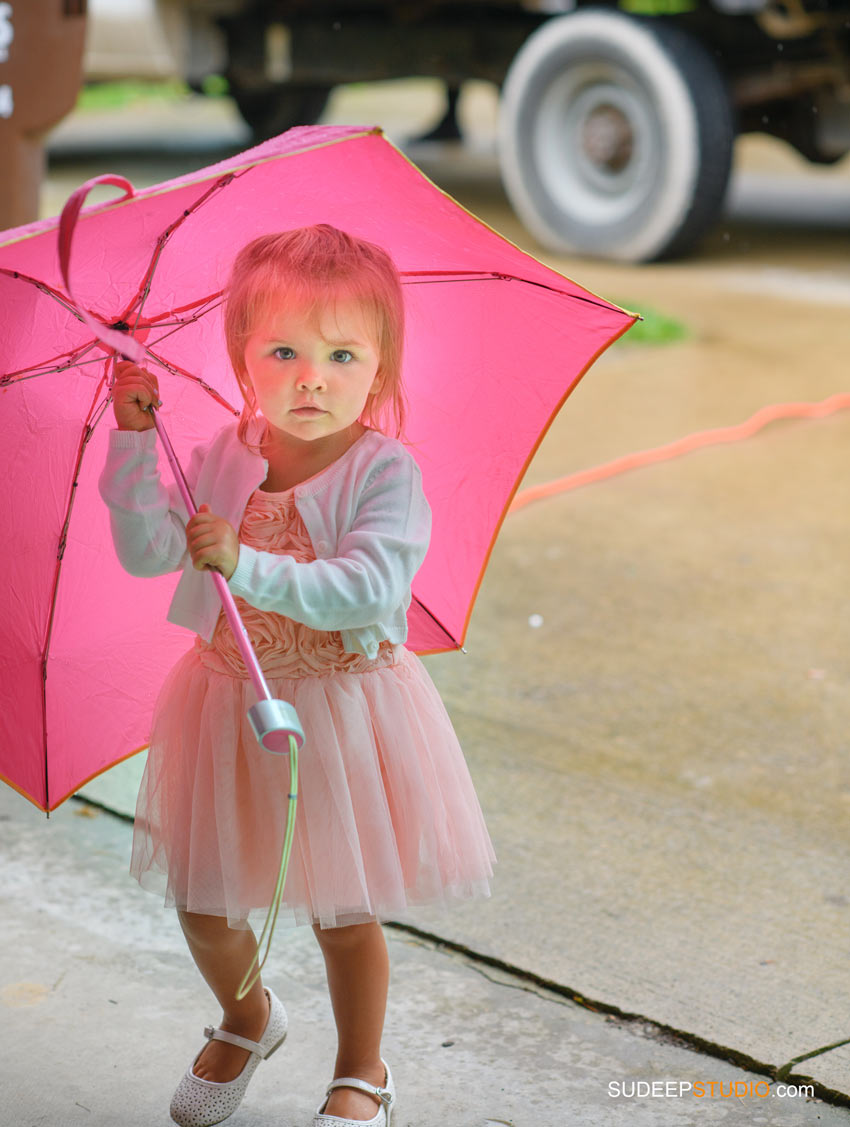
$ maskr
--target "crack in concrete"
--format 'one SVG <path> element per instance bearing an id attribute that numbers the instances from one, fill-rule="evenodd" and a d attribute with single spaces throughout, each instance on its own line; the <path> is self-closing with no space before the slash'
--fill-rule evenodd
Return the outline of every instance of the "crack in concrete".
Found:
<path id="1" fill-rule="evenodd" d="M 778 1067 L 756 1059 L 736 1049 L 709 1041 L 691 1032 L 676 1029 L 640 1014 L 627 1012 L 614 1005 L 600 1000 L 587 998 L 572 987 L 558 983 L 497 958 L 406 923 L 388 920 L 382 922 L 384 927 L 406 934 L 438 952 L 459 955 L 478 973 L 497 985 L 530 993 L 550 1003 L 566 1006 L 572 1003 L 592 1012 L 608 1015 L 608 1020 L 642 1036 L 682 1049 L 724 1061 L 753 1073 L 769 1077 L 771 1081 L 812 1085 L 816 1097 L 826 1103 L 836 1106 L 850 1107 L 850 1095 L 827 1087 L 808 1075 L 791 1072 L 794 1065 L 850 1043 L 850 1038 L 827 1045 L 797 1056 Z M 134 816 L 124 814 L 94 800 L 74 795 L 71 800 L 101 809 L 113 817 L 130 824 L 134 822 Z M 508 982 L 489 975 L 483 969 L 486 965 L 520 981 Z"/>
<path id="2" fill-rule="evenodd" d="M 777 1080 L 784 1080 L 789 1076 L 792 1066 L 803 1061 L 823 1054 L 834 1049 L 850 1043 L 850 1038 L 846 1038 L 792 1058 L 778 1069 L 775 1074 Z"/>
<path id="3" fill-rule="evenodd" d="M 558 983 L 489 955 L 405 923 L 383 920 L 383 926 L 413 936 L 440 953 L 453 953 L 461 956 L 476 970 L 495 984 L 532 993 L 546 1001 L 566 1006 L 571 1002 L 593 1012 L 608 1015 L 607 1019 L 631 1031 L 666 1044 L 727 1062 L 752 1073 L 769 1077 L 770 1081 L 811 1085 L 817 1098 L 830 1105 L 850 1107 L 850 1095 L 828 1087 L 808 1075 L 790 1072 L 793 1065 L 850 1042 L 850 1038 L 797 1057 L 778 1067 L 759 1060 L 731 1047 L 706 1040 L 691 1032 L 676 1029 L 640 1014 L 627 1012 L 612 1004 L 599 1000 L 587 998 L 572 987 Z M 476 963 L 491 967 L 538 988 L 503 981 L 486 974 Z"/>

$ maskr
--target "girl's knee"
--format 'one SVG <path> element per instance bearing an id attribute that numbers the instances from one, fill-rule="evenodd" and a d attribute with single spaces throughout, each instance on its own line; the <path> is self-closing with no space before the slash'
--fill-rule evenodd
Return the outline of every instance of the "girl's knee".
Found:
<path id="1" fill-rule="evenodd" d="M 322 928 L 318 925 L 313 926 L 314 933 L 322 949 L 328 951 L 340 951 L 354 948 L 366 943 L 373 942 L 377 934 L 382 934 L 379 923 L 375 920 L 366 923 L 355 924 L 333 928 Z"/>
<path id="2" fill-rule="evenodd" d="M 237 929 L 230 928 L 227 918 L 220 916 L 208 915 L 178 910 L 178 916 L 181 927 L 185 935 L 196 945 L 204 945 L 217 946 L 235 937 L 238 933 Z"/>

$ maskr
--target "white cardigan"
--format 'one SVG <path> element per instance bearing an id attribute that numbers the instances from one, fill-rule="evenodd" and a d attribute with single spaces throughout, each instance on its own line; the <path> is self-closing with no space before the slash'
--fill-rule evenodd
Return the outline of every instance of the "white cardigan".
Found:
<path id="1" fill-rule="evenodd" d="M 259 609 L 282 614 L 315 629 L 341 632 L 345 651 L 374 657 L 382 640 L 397 644 L 406 641 L 412 579 L 424 560 L 430 538 L 431 512 L 422 490 L 419 466 L 399 441 L 368 429 L 342 456 L 314 478 L 294 488 L 295 503 L 318 558 L 306 563 L 240 543 L 237 568 L 228 582 L 229 590 Z M 155 576 L 183 569 L 166 618 L 211 640 L 222 604 L 208 573 L 194 569 L 184 530 L 189 517 L 175 484 L 166 490 L 159 477 L 156 431 L 110 430 L 106 463 L 99 480 L 100 493 L 109 508 L 113 539 L 120 564 L 133 576 Z M 211 441 L 194 448 L 184 472 L 197 505 L 206 503 L 238 531 L 248 500 L 268 474 L 268 461 L 250 451 L 237 437 L 235 423 L 225 426 Z"/>

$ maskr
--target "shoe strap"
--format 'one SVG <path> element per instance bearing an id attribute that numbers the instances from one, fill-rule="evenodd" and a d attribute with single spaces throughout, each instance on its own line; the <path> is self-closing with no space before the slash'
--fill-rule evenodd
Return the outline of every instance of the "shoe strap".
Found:
<path id="1" fill-rule="evenodd" d="M 219 1040 L 224 1041 L 242 1048 L 252 1053 L 256 1053 L 261 1059 L 265 1057 L 266 1053 L 262 1046 L 257 1042 L 218 1028 L 207 1026 L 204 1030 L 204 1036 L 211 1040 Z"/>
<path id="2" fill-rule="evenodd" d="M 388 1088 L 376 1087 L 362 1080 L 354 1078 L 343 1077 L 332 1081 L 325 1092 L 328 1096 L 334 1089 L 345 1087 L 358 1089 L 378 1098 L 383 1105 L 389 1106 L 392 1101 L 392 1093 Z"/>

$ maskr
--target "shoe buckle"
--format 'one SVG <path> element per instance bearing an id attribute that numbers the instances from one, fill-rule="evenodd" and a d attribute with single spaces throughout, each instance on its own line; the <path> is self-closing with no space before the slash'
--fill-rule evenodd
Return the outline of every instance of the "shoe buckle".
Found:
<path id="1" fill-rule="evenodd" d="M 204 1035 L 207 1039 L 211 1039 L 215 1031 L 214 1027 L 210 1026 L 206 1026 L 204 1029 Z"/>
<path id="2" fill-rule="evenodd" d="M 388 1089 L 379 1087 L 375 1089 L 375 1093 L 386 1106 L 390 1105 L 392 1101 L 392 1092 Z"/>

